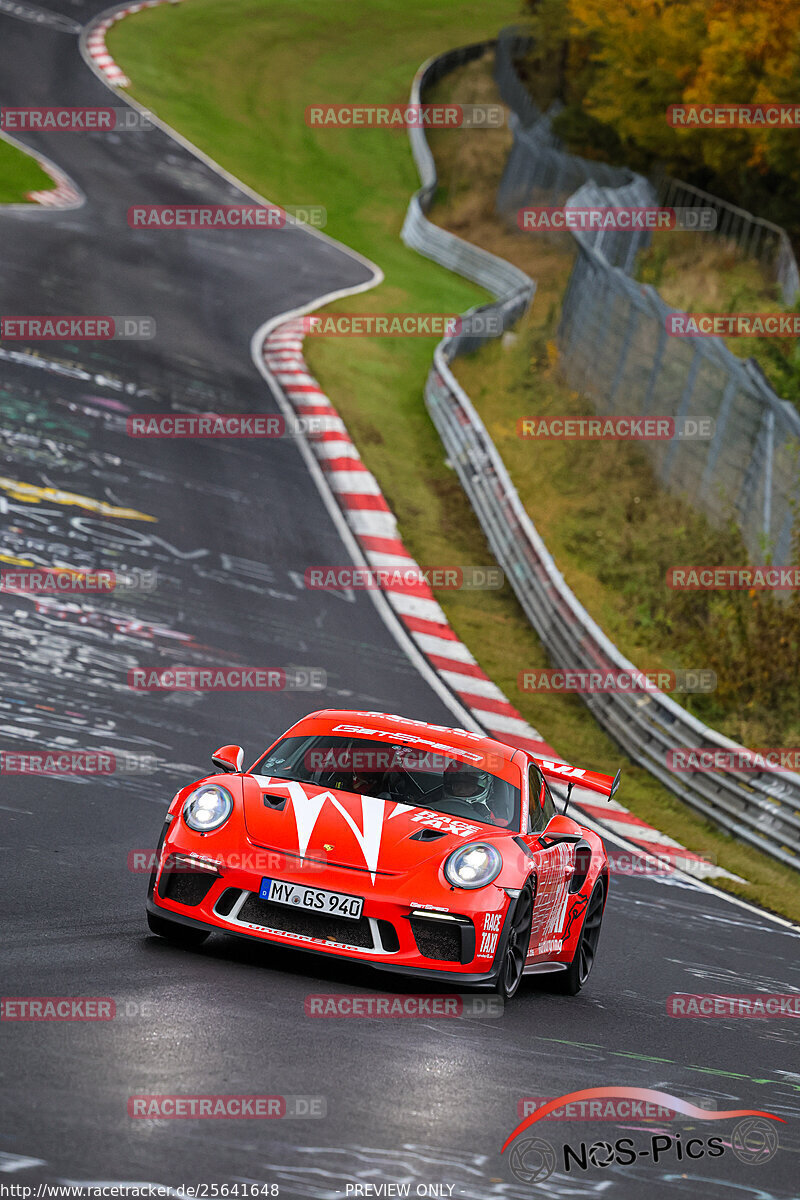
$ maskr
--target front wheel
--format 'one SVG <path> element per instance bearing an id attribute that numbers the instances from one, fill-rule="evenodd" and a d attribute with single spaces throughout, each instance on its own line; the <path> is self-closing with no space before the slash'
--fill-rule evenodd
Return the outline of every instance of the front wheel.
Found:
<path id="1" fill-rule="evenodd" d="M 209 936 L 209 931 L 198 929 L 175 922 L 148 912 L 147 920 L 150 931 L 175 945 L 187 948 L 193 948 L 202 945 Z"/>
<path id="2" fill-rule="evenodd" d="M 526 887 L 520 893 L 512 917 L 508 936 L 505 946 L 502 965 L 498 983 L 498 989 L 505 1000 L 510 1000 L 518 990 L 522 979 L 530 942 L 533 908 L 533 900 L 530 888 Z"/>
<path id="3" fill-rule="evenodd" d="M 547 977 L 548 989 L 562 994 L 575 995 L 582 989 L 588 979 L 594 964 L 602 924 L 605 896 L 605 884 L 601 878 L 595 885 L 590 897 L 580 936 L 573 959 L 566 971 L 561 971 Z"/>

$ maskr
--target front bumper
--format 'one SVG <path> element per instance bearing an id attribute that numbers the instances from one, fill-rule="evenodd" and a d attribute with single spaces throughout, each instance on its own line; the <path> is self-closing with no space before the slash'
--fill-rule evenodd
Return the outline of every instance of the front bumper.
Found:
<path id="1" fill-rule="evenodd" d="M 149 896 L 146 903 L 147 911 L 157 916 L 165 917 L 187 927 L 212 932 L 223 932 L 232 936 L 241 937 L 251 942 L 278 944 L 290 949 L 299 949 L 303 951 L 360 965 L 368 965 L 380 971 L 428 979 L 434 981 L 451 983 L 456 982 L 465 986 L 495 986 L 499 973 L 500 953 L 496 957 L 496 963 L 489 972 L 459 972 L 433 969 L 392 961 L 350 956 L 346 953 L 334 953 L 324 947 L 300 943 L 253 934 L 245 929 L 230 927 L 217 923 L 208 923 L 161 907 Z"/>
<path id="2" fill-rule="evenodd" d="M 148 889 L 148 912 L 190 927 L 218 932 L 369 965 L 381 970 L 470 985 L 494 983 L 500 971 L 512 903 L 504 889 L 491 885 L 479 894 L 455 891 L 443 894 L 442 899 L 458 904 L 459 912 L 445 912 L 427 905 L 411 904 L 400 892 L 400 879 L 380 876 L 373 887 L 351 868 L 330 867 L 312 879 L 307 871 L 285 869 L 255 872 L 236 868 L 230 869 L 186 871 L 186 857 L 196 858 L 199 851 L 180 849 L 173 838 L 167 838 Z M 333 918 L 260 900 L 258 894 L 261 878 L 267 874 L 301 885 L 364 896 L 363 916 L 357 921 Z M 493 926 L 499 931 L 488 954 L 481 928 L 488 906 L 493 915 Z M 181 860 L 176 870 L 175 855 Z"/>

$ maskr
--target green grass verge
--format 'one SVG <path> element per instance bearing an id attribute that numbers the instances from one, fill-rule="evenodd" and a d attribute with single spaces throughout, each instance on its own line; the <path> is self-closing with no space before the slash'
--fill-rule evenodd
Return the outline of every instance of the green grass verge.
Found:
<path id="1" fill-rule="evenodd" d="M 308 129 L 303 112 L 310 103 L 406 101 L 412 76 L 423 59 L 456 45 L 488 36 L 517 16 L 515 5 L 440 0 L 436 6 L 413 0 L 398 6 L 386 0 L 258 4 L 250 0 L 192 0 L 192 4 L 147 10 L 112 28 L 109 49 L 134 83 L 134 95 L 229 170 L 277 204 L 322 203 L 329 210 L 328 232 L 379 263 L 387 278 L 381 288 L 334 305 L 339 311 L 459 312 L 483 297 L 478 289 L 407 250 L 398 239 L 408 200 L 418 183 L 406 135 L 377 131 L 328 131 Z M 310 339 L 305 343 L 308 361 L 343 415 L 368 468 L 377 475 L 411 553 L 422 563 L 480 565 L 490 561 L 486 543 L 424 408 L 421 389 L 431 361 L 432 339 Z M 614 771 L 623 757 L 574 696 L 537 697 L 516 693 L 517 674 L 522 666 L 546 665 L 546 655 L 508 587 L 496 593 L 443 593 L 438 596 L 452 625 L 489 674 L 549 741 L 575 761 L 601 770 Z M 729 889 L 778 912 L 800 919 L 796 874 L 724 835 L 686 809 L 645 772 L 630 765 L 625 770 L 623 801 L 635 812 L 749 881 Z"/>
<path id="2" fill-rule="evenodd" d="M 28 202 L 28 193 L 34 191 L 52 190 L 54 186 L 53 181 L 43 170 L 35 158 L 0 137 L 0 204 Z"/>

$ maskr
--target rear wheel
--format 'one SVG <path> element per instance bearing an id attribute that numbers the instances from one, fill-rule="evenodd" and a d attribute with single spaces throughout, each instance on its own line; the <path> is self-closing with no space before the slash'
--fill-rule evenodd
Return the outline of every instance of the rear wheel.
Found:
<path id="1" fill-rule="evenodd" d="M 530 940 L 533 910 L 533 900 L 530 888 L 525 887 L 520 893 L 511 918 L 511 925 L 505 946 L 502 965 L 498 983 L 499 991 L 506 1000 L 511 999 L 518 991 L 523 975 Z"/>
<path id="2" fill-rule="evenodd" d="M 573 959 L 566 971 L 561 971 L 546 977 L 549 990 L 568 995 L 576 995 L 587 982 L 594 964 L 602 923 L 605 895 L 605 884 L 601 878 L 595 885 L 590 897 L 580 936 Z"/>
<path id="3" fill-rule="evenodd" d="M 175 922 L 148 912 L 147 921 L 151 932 L 169 941 L 173 944 L 187 948 L 192 948 L 202 945 L 209 936 L 209 931 L 198 929 Z"/>

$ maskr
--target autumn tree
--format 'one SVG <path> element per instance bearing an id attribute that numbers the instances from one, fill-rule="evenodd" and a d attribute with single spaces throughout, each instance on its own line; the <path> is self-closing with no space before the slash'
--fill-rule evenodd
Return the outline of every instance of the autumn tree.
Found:
<path id="1" fill-rule="evenodd" d="M 795 199 L 800 180 L 800 129 L 757 127 L 746 129 L 674 129 L 665 120 L 670 104 L 797 102 L 800 73 L 800 9 L 785 0 L 598 0 L 528 0 L 538 62 L 563 61 L 561 92 L 568 106 L 558 128 L 574 148 L 591 155 L 598 144 L 615 147 L 620 160 L 643 170 L 657 163 L 673 174 L 691 179 L 740 202 L 778 203 L 777 217 L 800 227 Z"/>

